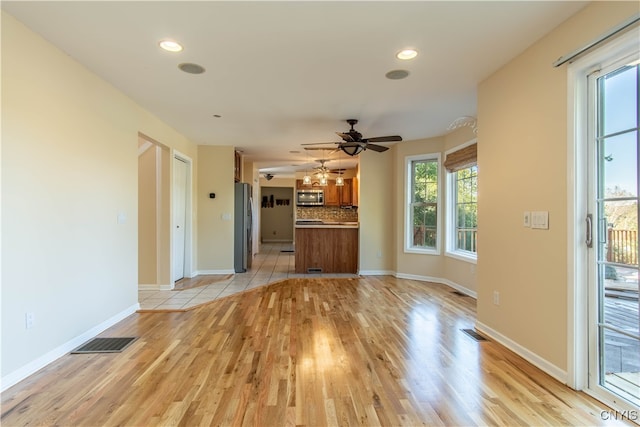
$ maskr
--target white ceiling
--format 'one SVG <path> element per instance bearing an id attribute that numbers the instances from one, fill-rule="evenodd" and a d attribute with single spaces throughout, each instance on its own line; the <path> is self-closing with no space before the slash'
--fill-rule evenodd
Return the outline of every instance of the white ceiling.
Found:
<path id="1" fill-rule="evenodd" d="M 1 7 L 197 144 L 234 145 L 265 172 L 288 177 L 293 170 L 304 170 L 306 162 L 329 156 L 329 151 L 305 152 L 299 144 L 342 141 L 334 132 L 348 130 L 347 118 L 359 119 L 356 129 L 366 138 L 400 134 L 405 141 L 442 135 L 457 117 L 476 115 L 476 85 L 586 4 L 578 1 L 441 1 L 375 1 L 286 1 L 282 2 L 206 1 L 62 1 L 2 1 Z M 167 37 L 185 45 L 181 53 L 164 52 L 157 43 Z M 201 64 L 207 72 L 196 76 L 180 71 L 176 65 L 186 62 Z M 417 48 L 420 56 L 408 62 L 395 59 L 395 53 L 406 47 Z M 405 69 L 411 74 L 404 80 L 388 80 L 384 74 L 394 69 Z M 348 165 L 343 154 L 341 167 Z"/>

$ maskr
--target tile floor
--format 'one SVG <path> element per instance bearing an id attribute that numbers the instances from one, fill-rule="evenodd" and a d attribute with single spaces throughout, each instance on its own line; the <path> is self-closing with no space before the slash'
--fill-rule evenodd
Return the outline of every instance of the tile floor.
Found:
<path id="1" fill-rule="evenodd" d="M 138 295 L 141 310 L 147 311 L 152 310 L 185 310 L 214 300 L 281 280 L 289 278 L 312 277 L 359 277 L 353 274 L 296 274 L 294 262 L 295 257 L 293 252 L 282 252 L 294 249 L 291 243 L 270 243 L 261 245 L 261 252 L 255 255 L 250 269 L 244 273 L 237 273 L 228 279 L 220 281 L 204 286 L 183 290 L 139 290 Z"/>

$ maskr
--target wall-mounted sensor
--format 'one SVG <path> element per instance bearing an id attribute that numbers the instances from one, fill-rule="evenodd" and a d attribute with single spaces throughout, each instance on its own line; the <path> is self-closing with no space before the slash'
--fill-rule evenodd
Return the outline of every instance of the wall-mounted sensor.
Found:
<path id="1" fill-rule="evenodd" d="M 212 199 L 214 199 L 216 197 L 215 193 L 209 193 L 209 197 Z"/>

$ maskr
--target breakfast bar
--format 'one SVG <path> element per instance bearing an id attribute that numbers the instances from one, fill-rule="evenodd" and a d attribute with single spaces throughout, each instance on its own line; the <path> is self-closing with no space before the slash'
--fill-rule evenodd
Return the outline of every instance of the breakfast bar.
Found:
<path id="1" fill-rule="evenodd" d="M 358 243 L 359 223 L 346 221 L 298 220 L 295 227 L 295 272 L 300 274 L 313 273 L 348 273 L 357 274 L 358 268 Z"/>

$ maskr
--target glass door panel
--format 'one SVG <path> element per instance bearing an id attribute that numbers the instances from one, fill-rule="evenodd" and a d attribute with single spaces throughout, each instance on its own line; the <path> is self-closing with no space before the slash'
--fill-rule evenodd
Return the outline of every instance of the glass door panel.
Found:
<path id="1" fill-rule="evenodd" d="M 595 224 L 597 241 L 595 270 L 596 274 L 592 325 L 595 329 L 595 355 L 592 366 L 591 378 L 596 378 L 599 386 L 635 405 L 640 405 L 640 324 L 638 292 L 638 200 L 638 126 L 639 78 L 638 65 L 627 65 L 608 72 L 596 79 L 596 162 L 595 173 L 596 185 L 595 206 L 597 214 Z"/>

